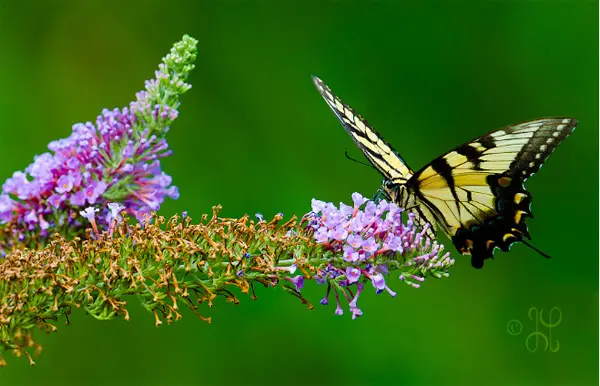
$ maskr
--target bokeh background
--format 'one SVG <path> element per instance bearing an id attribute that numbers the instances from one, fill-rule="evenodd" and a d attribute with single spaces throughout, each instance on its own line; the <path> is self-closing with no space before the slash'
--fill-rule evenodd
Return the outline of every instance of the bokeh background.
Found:
<path id="1" fill-rule="evenodd" d="M 171 47 L 185 32 L 200 40 L 197 67 L 190 80 L 194 88 L 184 96 L 180 116 L 168 137 L 175 154 L 163 164 L 181 190 L 181 199 L 166 202 L 160 212 L 167 215 L 186 210 L 195 218 L 220 202 L 226 217 L 258 212 L 270 216 L 281 210 L 286 216 L 308 212 L 311 198 L 348 203 L 354 190 L 370 196 L 378 186 L 381 177 L 373 170 L 346 160 L 344 150 L 361 159 L 359 152 L 315 90 L 309 75 L 318 75 L 377 128 L 416 169 L 452 147 L 501 126 L 543 116 L 564 115 L 579 118 L 580 126 L 527 185 L 534 198 L 535 219 L 529 222 L 536 246 L 554 256 L 548 261 L 521 244 L 487 262 L 484 270 L 472 270 L 469 259 L 458 256 L 449 280 L 427 280 L 418 291 L 390 278 L 398 298 L 368 293 L 361 299 L 364 316 L 352 322 L 350 315 L 333 316 L 333 308 L 317 305 L 324 289 L 311 283 L 305 295 L 318 306 L 311 311 L 283 291 L 260 288 L 258 302 L 245 297 L 237 307 L 220 299 L 204 313 L 214 319 L 210 326 L 186 311 L 183 321 L 159 328 L 134 298 L 129 299 L 132 321 L 99 322 L 76 310 L 70 326 L 59 324 L 60 332 L 40 337 L 45 349 L 32 369 L 25 360 L 8 355 L 9 367 L 0 370 L 0 385 L 592 385 L 598 384 L 598 3 L 584 0 L 408 2 L 380 1 L 129 1 L 0 1 L 0 6 L 0 181 L 26 166 L 51 140 L 69 135 L 73 123 L 95 119 L 102 108 L 126 106 Z M 536 352 L 529 352 L 524 343 L 537 324 L 527 316 L 531 307 L 546 311 L 558 306 L 563 319 L 551 332 L 550 343 L 556 352 L 545 351 L 542 337 Z M 507 333 L 515 319 L 522 323 L 523 332 L 516 336 Z M 539 332 L 550 335 L 540 324 Z"/>

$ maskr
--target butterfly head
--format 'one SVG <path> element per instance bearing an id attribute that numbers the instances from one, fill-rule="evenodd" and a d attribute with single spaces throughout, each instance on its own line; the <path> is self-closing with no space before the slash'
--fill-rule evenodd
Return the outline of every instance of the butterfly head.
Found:
<path id="1" fill-rule="evenodd" d="M 384 196 L 388 201 L 396 203 L 399 206 L 403 208 L 408 204 L 409 195 L 406 189 L 405 184 L 401 184 L 390 180 L 384 179 L 381 187 L 379 190 Z"/>

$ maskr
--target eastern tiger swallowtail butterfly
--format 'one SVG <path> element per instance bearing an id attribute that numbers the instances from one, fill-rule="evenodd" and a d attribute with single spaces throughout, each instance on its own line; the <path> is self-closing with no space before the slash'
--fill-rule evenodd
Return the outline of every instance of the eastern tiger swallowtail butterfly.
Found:
<path id="1" fill-rule="evenodd" d="M 472 267 L 481 268 L 485 259 L 492 258 L 496 247 L 506 252 L 514 242 L 522 242 L 544 256 L 550 257 L 529 244 L 524 238 L 531 239 L 525 222 L 526 218 L 533 217 L 530 207 L 531 195 L 522 184 L 540 168 L 549 155 L 578 125 L 574 118 L 560 117 L 544 118 L 504 127 L 472 140 L 437 158 L 417 172 L 412 171 L 395 150 L 363 118 L 331 92 L 330 88 L 317 77 L 312 77 L 317 89 L 365 156 L 384 177 L 381 190 L 387 198 L 413 213 L 417 225 L 431 224 L 427 231 L 430 237 L 435 237 L 435 227 L 441 229 L 451 240 L 460 253 L 471 256 Z"/>

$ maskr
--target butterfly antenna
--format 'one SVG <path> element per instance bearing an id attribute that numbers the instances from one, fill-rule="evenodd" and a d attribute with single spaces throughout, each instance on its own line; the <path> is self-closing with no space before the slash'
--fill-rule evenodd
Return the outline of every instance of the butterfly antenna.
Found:
<path id="1" fill-rule="evenodd" d="M 534 250 L 546 258 L 551 258 L 551 256 L 541 251 L 535 247 L 524 240 L 521 242 L 530 248 Z"/>
<path id="2" fill-rule="evenodd" d="M 384 198 L 383 189 L 381 188 L 379 188 L 376 192 L 372 200 L 372 201 L 377 202 L 379 202 L 380 201 L 383 196 Z"/>
<path id="3" fill-rule="evenodd" d="M 350 160 L 356 162 L 360 164 L 371 168 L 375 168 L 375 167 L 369 164 L 363 162 L 352 157 L 348 154 L 348 151 L 345 151 L 345 156 Z"/>

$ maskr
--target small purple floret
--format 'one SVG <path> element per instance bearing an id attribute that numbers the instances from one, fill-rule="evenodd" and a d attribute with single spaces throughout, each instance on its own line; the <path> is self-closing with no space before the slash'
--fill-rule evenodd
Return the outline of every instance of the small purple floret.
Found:
<path id="1" fill-rule="evenodd" d="M 298 275 L 294 277 L 289 279 L 294 285 L 296 290 L 296 291 L 300 292 L 304 285 L 304 276 L 300 275 Z"/>
<path id="2" fill-rule="evenodd" d="M 329 232 L 327 228 L 325 227 L 320 227 L 315 233 L 315 240 L 320 243 L 322 243 L 326 242 L 329 238 Z"/>
<path id="3" fill-rule="evenodd" d="M 319 275 L 315 275 L 314 278 L 317 284 L 322 285 L 320 284 L 325 284 L 327 280 L 325 276 Z"/>
<path id="4" fill-rule="evenodd" d="M 357 302 L 360 295 L 364 287 L 365 286 L 361 283 L 357 283 L 357 291 L 353 298 L 349 303 L 349 307 L 352 309 L 357 307 Z"/>
<path id="5" fill-rule="evenodd" d="M 356 268 L 348 267 L 346 269 L 346 275 L 347 279 L 350 284 L 357 282 L 360 278 L 361 274 L 360 269 Z"/>
<path id="6" fill-rule="evenodd" d="M 107 217 L 108 221 L 111 221 L 115 220 L 119 223 L 122 219 L 120 214 L 125 208 L 126 207 L 118 203 L 108 203 L 108 208 L 110 212 L 109 212 Z"/>
<path id="7" fill-rule="evenodd" d="M 375 288 L 377 293 L 379 294 L 380 293 L 384 290 L 386 286 L 385 284 L 385 280 L 382 274 L 381 273 L 377 273 L 377 274 L 372 275 L 371 279 L 372 283 Z"/>
<path id="8" fill-rule="evenodd" d="M 70 175 L 63 175 L 58 179 L 56 189 L 55 187 L 56 192 L 60 194 L 68 192 L 73 188 L 73 182 Z"/>
<path id="9" fill-rule="evenodd" d="M 362 316 L 363 314 L 362 310 L 359 309 L 359 308 L 353 307 L 355 308 L 351 308 L 352 314 L 352 318 L 353 320 L 357 318 L 358 316 Z"/>
<path id="10" fill-rule="evenodd" d="M 92 207 L 87 207 L 87 208 L 79 212 L 81 216 L 82 216 L 91 222 L 95 220 L 95 215 L 98 211 L 99 213 L 99 209 Z"/>
<path id="11" fill-rule="evenodd" d="M 367 200 L 359 193 L 356 192 L 352 194 L 352 199 L 354 204 L 354 208 L 357 209 L 363 205 Z"/>
<path id="12" fill-rule="evenodd" d="M 352 248 L 356 249 L 360 249 L 363 245 L 363 240 L 361 235 L 359 234 L 350 234 L 347 238 L 347 242 Z"/>

